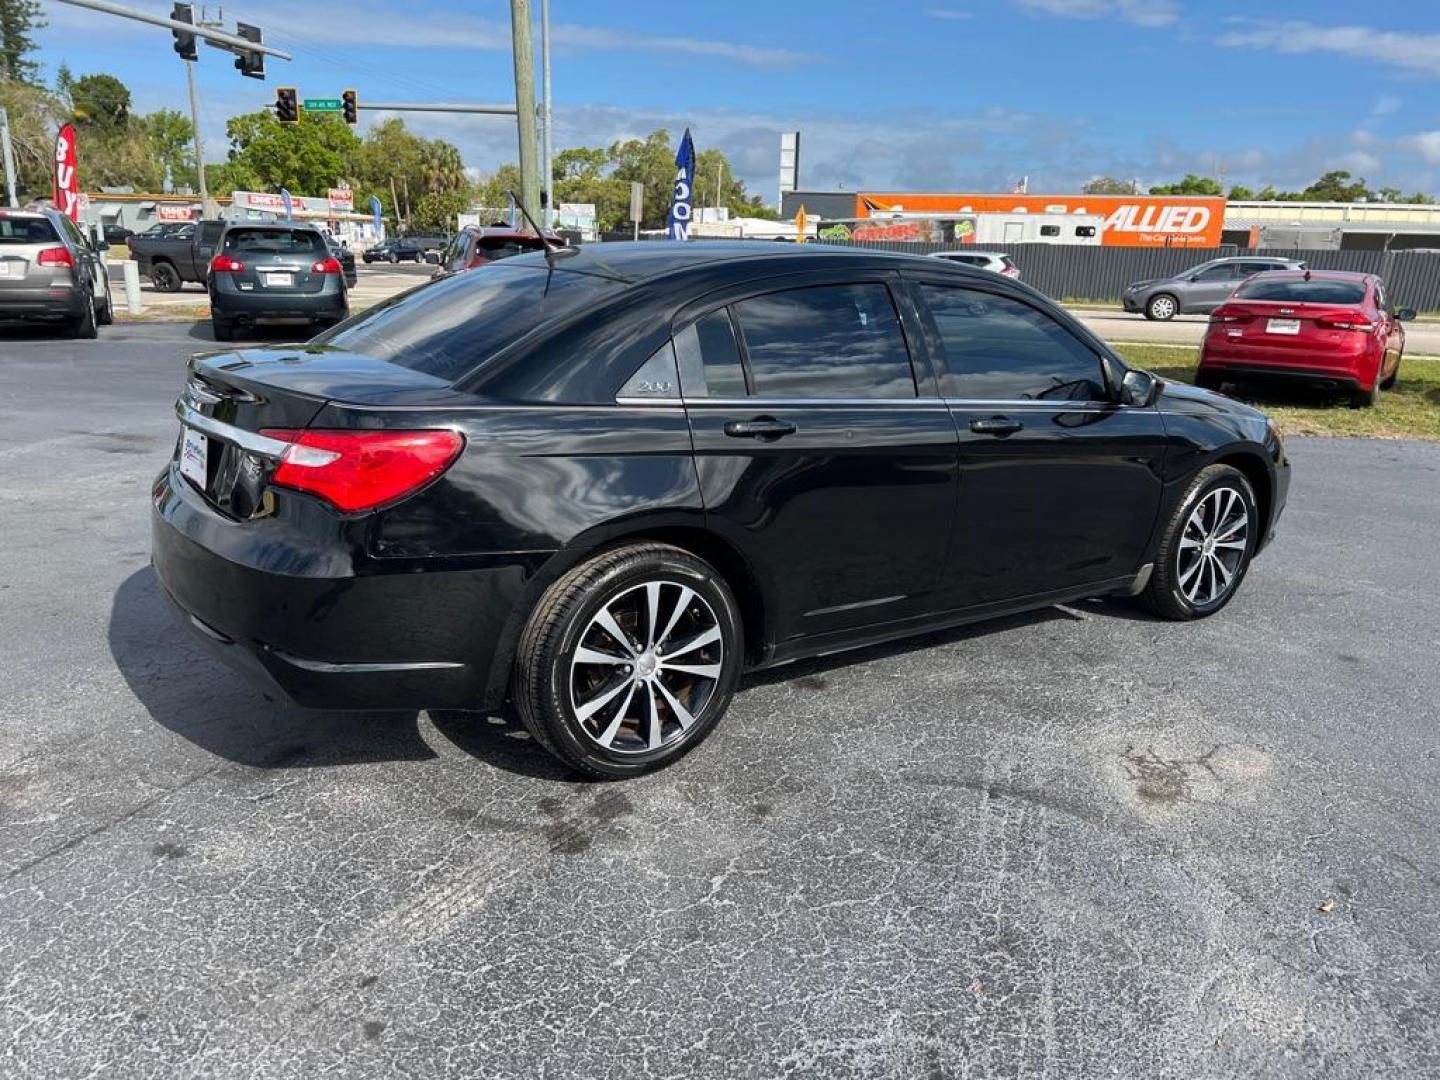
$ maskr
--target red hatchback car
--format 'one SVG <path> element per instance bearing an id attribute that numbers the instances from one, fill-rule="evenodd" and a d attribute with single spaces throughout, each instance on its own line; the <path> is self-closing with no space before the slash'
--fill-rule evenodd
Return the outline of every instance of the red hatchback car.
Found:
<path id="1" fill-rule="evenodd" d="M 547 232 L 544 241 L 532 231 L 521 231 L 506 227 L 490 227 L 466 226 L 458 231 L 441 257 L 440 263 L 432 275 L 432 279 L 438 279 L 511 256 L 544 250 L 547 241 L 553 246 L 566 246 L 566 240 L 558 234 Z"/>
<path id="2" fill-rule="evenodd" d="M 1413 310 L 1392 308 L 1382 279 L 1370 274 L 1311 270 L 1263 272 L 1247 279 L 1211 314 L 1196 375 L 1197 385 L 1216 390 L 1225 381 L 1247 376 L 1292 376 L 1347 389 L 1354 407 L 1372 406 L 1378 389 L 1388 389 L 1395 383 L 1406 337 L 1400 321 L 1414 318 Z"/>

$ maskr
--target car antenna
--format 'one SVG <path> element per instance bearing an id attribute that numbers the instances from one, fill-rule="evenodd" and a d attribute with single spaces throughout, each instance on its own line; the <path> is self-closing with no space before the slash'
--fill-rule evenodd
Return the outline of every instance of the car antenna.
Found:
<path id="1" fill-rule="evenodd" d="M 547 263 L 553 268 L 553 259 L 557 253 L 563 249 L 558 245 L 553 245 L 536 223 L 519 197 L 513 192 L 506 193 L 514 203 L 530 226 L 536 233 L 545 250 Z"/>

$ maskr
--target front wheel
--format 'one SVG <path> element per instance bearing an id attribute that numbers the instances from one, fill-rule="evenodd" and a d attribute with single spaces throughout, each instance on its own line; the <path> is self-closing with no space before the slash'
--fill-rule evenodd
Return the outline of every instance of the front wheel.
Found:
<path id="1" fill-rule="evenodd" d="M 1214 464 L 1200 471 L 1165 526 L 1150 581 L 1140 600 L 1156 614 L 1179 621 L 1209 616 L 1224 607 L 1233 597 L 1245 575 L 1259 539 L 1260 524 L 1253 489 L 1244 474 L 1230 466 Z"/>
<path id="2" fill-rule="evenodd" d="M 1151 298 L 1146 305 L 1145 310 L 1146 318 L 1152 321 L 1167 321 L 1174 318 L 1179 311 L 1179 304 L 1175 297 L 1169 294 L 1161 293 Z"/>
<path id="3" fill-rule="evenodd" d="M 570 571 L 549 588 L 532 613 L 517 650 L 513 687 L 521 719 L 533 737 L 556 756 L 582 773 L 609 780 L 630 777 L 670 763 L 701 742 L 728 708 L 742 666 L 743 636 L 737 605 L 726 582 L 711 566 L 682 550 L 662 544 L 636 544 L 601 554 Z"/>

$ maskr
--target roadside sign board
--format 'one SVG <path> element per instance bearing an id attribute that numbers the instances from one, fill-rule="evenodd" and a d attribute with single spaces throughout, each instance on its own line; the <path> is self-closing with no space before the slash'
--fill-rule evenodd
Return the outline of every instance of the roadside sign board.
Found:
<path id="1" fill-rule="evenodd" d="M 320 98 L 310 99 L 302 99 L 302 106 L 304 110 L 312 112 L 342 112 L 343 104 L 341 98 Z"/>

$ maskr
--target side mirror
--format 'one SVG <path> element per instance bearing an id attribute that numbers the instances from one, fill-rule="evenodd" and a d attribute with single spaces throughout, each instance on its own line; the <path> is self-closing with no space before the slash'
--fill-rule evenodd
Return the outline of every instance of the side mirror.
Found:
<path id="1" fill-rule="evenodd" d="M 1395 315 L 1398 320 L 1403 322 L 1408 321 L 1413 321 L 1416 317 L 1416 309 L 1403 307 L 1396 310 Z"/>
<path id="2" fill-rule="evenodd" d="M 1137 407 L 1146 407 L 1153 405 L 1163 387 L 1162 381 L 1148 372 L 1136 369 L 1129 369 L 1123 377 L 1120 389 L 1120 404 Z"/>

